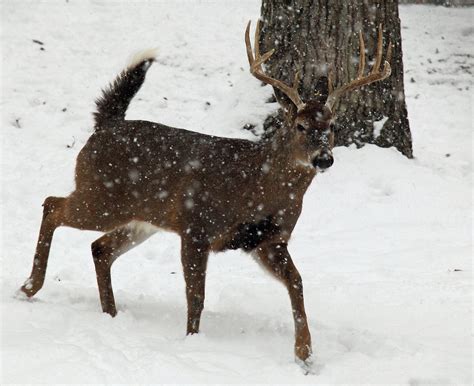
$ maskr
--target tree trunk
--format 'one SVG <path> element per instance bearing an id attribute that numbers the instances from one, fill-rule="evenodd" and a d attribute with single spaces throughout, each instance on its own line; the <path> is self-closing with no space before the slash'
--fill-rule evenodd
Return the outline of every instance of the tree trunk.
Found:
<path id="1" fill-rule="evenodd" d="M 407 157 L 412 158 L 412 144 L 404 93 L 402 54 L 398 0 L 324 0 L 263 0 L 261 11 L 263 22 L 261 34 L 261 53 L 275 48 L 275 52 L 266 65 L 266 71 L 274 77 L 291 84 L 296 69 L 302 69 L 302 80 L 300 84 L 300 94 L 303 100 L 313 99 L 321 84 L 316 87 L 319 78 L 327 76 L 328 66 L 333 69 L 335 88 L 356 78 L 358 64 L 359 50 L 358 32 L 362 31 L 366 45 L 366 57 L 369 62 L 375 53 L 375 45 L 378 25 L 383 23 L 384 41 L 384 56 L 389 42 L 392 41 L 392 74 L 388 79 L 361 88 L 344 95 L 335 107 L 336 115 L 336 146 L 355 144 L 359 147 L 366 143 L 372 143 L 382 147 L 394 146 Z"/>

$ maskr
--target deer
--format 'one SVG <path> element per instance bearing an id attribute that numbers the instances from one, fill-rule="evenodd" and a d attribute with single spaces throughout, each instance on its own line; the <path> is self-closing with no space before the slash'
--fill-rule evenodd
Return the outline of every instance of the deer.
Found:
<path id="1" fill-rule="evenodd" d="M 301 212 L 305 193 L 317 173 L 333 166 L 334 126 L 334 105 L 342 94 L 371 83 L 381 81 L 390 75 L 390 44 L 382 69 L 382 27 L 379 26 L 374 65 L 365 75 L 365 49 L 363 37 L 360 32 L 360 57 L 358 75 L 354 80 L 337 88 L 333 88 L 331 75 L 327 77 L 328 85 L 323 99 L 303 101 L 298 92 L 300 72 L 296 72 L 292 86 L 265 73 L 263 66 L 275 50 L 260 55 L 260 21 L 256 26 L 253 50 L 250 40 L 250 20 L 245 31 L 245 43 L 251 74 L 284 96 L 277 99 L 284 111 L 285 123 L 271 136 L 254 141 L 213 136 L 148 121 L 124 119 L 128 106 L 144 82 L 146 74 L 156 57 L 154 52 L 143 51 L 102 92 L 96 103 L 94 131 L 78 154 L 75 169 L 75 190 L 66 197 L 47 197 L 43 204 L 43 214 L 31 274 L 20 289 L 29 299 L 41 289 L 44 283 L 50 249 L 55 230 L 62 226 L 85 230 L 99 231 L 105 233 L 92 243 L 91 247 L 102 311 L 114 317 L 117 313 L 111 279 L 111 267 L 118 257 L 143 242 L 159 230 L 171 231 L 179 235 L 181 240 L 181 256 L 187 303 L 187 321 L 186 334 L 198 334 L 205 297 L 206 270 L 209 253 L 239 249 L 253 256 L 270 274 L 283 283 L 289 294 L 294 322 L 295 336 L 294 351 L 296 360 L 310 365 L 312 356 L 312 344 L 304 303 L 302 278 L 289 253 L 288 243 Z"/>

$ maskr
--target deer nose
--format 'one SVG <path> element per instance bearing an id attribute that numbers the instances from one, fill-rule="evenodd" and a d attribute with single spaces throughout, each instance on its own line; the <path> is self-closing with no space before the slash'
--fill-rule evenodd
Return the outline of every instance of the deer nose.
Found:
<path id="1" fill-rule="evenodd" d="M 326 169 L 333 165 L 334 161 L 334 159 L 332 155 L 329 151 L 324 151 L 314 158 L 312 162 L 314 167 L 317 167 L 321 169 Z"/>

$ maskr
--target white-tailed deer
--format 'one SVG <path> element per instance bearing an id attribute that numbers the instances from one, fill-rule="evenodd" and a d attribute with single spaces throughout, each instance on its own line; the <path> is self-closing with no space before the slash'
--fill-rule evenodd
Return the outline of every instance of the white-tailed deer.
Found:
<path id="1" fill-rule="evenodd" d="M 298 72 L 291 87 L 265 74 L 262 65 L 274 51 L 259 55 L 259 25 L 257 24 L 253 53 L 249 36 L 250 21 L 244 34 L 251 72 L 255 77 L 281 91 L 291 101 L 284 106 L 287 123 L 270 138 L 255 142 L 211 136 L 146 121 L 124 120 L 130 102 L 142 85 L 147 71 L 154 60 L 153 54 L 145 53 L 138 57 L 121 73 L 96 102 L 95 130 L 78 156 L 75 173 L 76 189 L 67 197 L 48 197 L 44 202 L 44 212 L 31 275 L 20 289 L 29 297 L 35 295 L 43 285 L 54 230 L 60 226 L 105 232 L 103 236 L 91 243 L 102 310 L 115 317 L 116 309 L 111 281 L 111 266 L 119 256 L 144 241 L 159 229 L 173 231 L 181 237 L 181 256 L 184 273 L 188 308 L 187 334 L 198 333 L 204 301 L 206 268 L 209 252 L 239 249 L 252 253 L 270 273 L 283 282 L 289 292 L 295 324 L 295 351 L 297 358 L 305 362 L 311 354 L 311 339 L 304 307 L 302 281 L 287 249 L 287 245 L 302 209 L 303 196 L 318 170 L 330 167 L 333 162 L 332 108 L 338 96 L 351 89 L 385 79 L 390 73 L 390 65 L 386 60 L 382 70 L 382 31 L 380 27 L 374 65 L 369 75 L 364 75 L 364 47 L 361 35 L 359 72 L 357 79 L 333 91 L 332 84 L 323 100 L 302 101 L 298 93 Z"/>

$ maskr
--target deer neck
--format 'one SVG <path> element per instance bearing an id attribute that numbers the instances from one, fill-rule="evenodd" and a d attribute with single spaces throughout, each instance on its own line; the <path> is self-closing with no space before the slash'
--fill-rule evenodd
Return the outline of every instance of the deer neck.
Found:
<path id="1" fill-rule="evenodd" d="M 316 173 L 314 168 L 303 164 L 297 159 L 295 151 L 296 145 L 289 129 L 282 129 L 273 134 L 273 137 L 266 141 L 263 147 L 263 163 L 262 170 L 269 184 L 278 191 L 286 187 L 294 191 L 296 195 L 303 195 Z"/>

